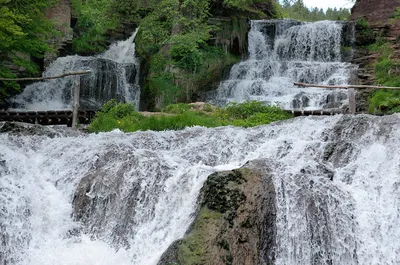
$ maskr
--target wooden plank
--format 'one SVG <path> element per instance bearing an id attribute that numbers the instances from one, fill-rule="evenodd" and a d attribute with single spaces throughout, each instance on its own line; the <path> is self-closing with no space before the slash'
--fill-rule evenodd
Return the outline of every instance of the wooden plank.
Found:
<path id="1" fill-rule="evenodd" d="M 356 105 L 355 92 L 354 88 L 348 88 L 348 92 L 349 106 L 349 113 L 354 115 L 356 112 Z"/>
<path id="2" fill-rule="evenodd" d="M 396 90 L 400 90 L 400 87 L 393 87 L 377 86 L 359 85 L 351 85 L 339 86 L 325 85 L 311 84 L 295 82 L 294 85 L 298 86 L 307 87 L 323 88 L 334 89 L 342 89 L 353 88 L 358 89 L 362 88 L 375 89 L 383 89 Z"/>
<path id="3" fill-rule="evenodd" d="M 45 77 L 29 78 L 0 78 L 0 81 L 38 81 L 54 79 L 62 78 L 68 76 L 83 75 L 91 73 L 90 69 L 85 71 L 83 71 L 67 73 L 61 75 L 49 77 Z"/>
<path id="4" fill-rule="evenodd" d="M 73 103 L 73 107 L 72 124 L 71 128 L 75 129 L 78 121 L 78 113 L 79 103 L 80 85 L 80 76 L 76 76 L 74 82 L 74 86 Z"/>

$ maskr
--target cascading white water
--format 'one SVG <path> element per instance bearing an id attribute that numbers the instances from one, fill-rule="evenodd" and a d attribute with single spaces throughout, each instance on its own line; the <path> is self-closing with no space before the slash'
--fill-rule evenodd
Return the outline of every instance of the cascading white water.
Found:
<path id="1" fill-rule="evenodd" d="M 100 109 L 103 104 L 111 99 L 115 99 L 121 102 L 132 102 L 138 109 L 140 97 L 139 76 L 139 61 L 135 54 L 135 37 L 138 30 L 128 39 L 111 45 L 109 49 L 104 53 L 95 57 L 72 56 L 60 57 L 49 66 L 43 74 L 44 77 L 57 76 L 66 73 L 84 70 L 92 70 L 90 74 L 81 77 L 81 95 L 80 104 L 82 109 Z M 73 82 L 73 77 L 66 77 L 64 78 L 35 83 L 27 86 L 22 93 L 11 100 L 13 107 L 17 109 L 38 110 L 52 110 L 71 109 L 72 104 Z"/>
<path id="2" fill-rule="evenodd" d="M 331 265 L 356 264 L 368 265 L 400 263 L 400 229 L 397 221 L 400 214 L 399 178 L 400 156 L 397 151 L 400 147 L 400 116 L 375 117 L 361 116 L 304 117 L 281 123 L 247 129 L 229 127 L 212 129 L 196 127 L 177 132 L 143 132 L 124 134 L 118 131 L 88 135 L 61 135 L 51 138 L 44 136 L 14 136 L 2 133 L 0 139 L 0 264 L 36 265 L 137 264 L 155 265 L 163 251 L 175 240 L 183 236 L 193 218 L 198 193 L 207 176 L 214 171 L 238 167 L 253 159 L 266 159 L 274 177 L 277 207 L 276 228 L 275 264 L 296 265 L 327 264 Z M 73 218 L 78 214 L 86 216 L 79 221 Z M 77 189 L 82 191 L 79 198 Z"/>
<path id="3" fill-rule="evenodd" d="M 213 95 L 210 101 L 220 105 L 229 102 L 241 102 L 249 100 L 256 100 L 265 102 L 269 104 L 277 104 L 286 109 L 314 109 L 342 107 L 347 97 L 343 91 L 337 90 L 333 91 L 324 89 L 300 88 L 293 85 L 294 82 L 300 82 L 316 84 L 342 85 L 347 84 L 351 73 L 356 66 L 341 61 L 342 33 L 342 22 L 324 21 L 312 23 L 302 23 L 297 21 L 284 19 L 286 20 L 251 21 L 251 29 L 249 33 L 249 59 L 241 62 L 232 67 L 229 79 L 224 81 Z"/>

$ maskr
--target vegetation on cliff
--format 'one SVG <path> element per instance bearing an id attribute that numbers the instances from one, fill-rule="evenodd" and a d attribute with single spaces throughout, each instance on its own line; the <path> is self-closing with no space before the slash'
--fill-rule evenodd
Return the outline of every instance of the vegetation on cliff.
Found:
<path id="1" fill-rule="evenodd" d="M 240 47 L 246 46 L 246 33 L 248 29 L 246 18 L 265 18 L 269 17 L 262 10 L 255 7 L 256 4 L 268 4 L 266 10 L 271 14 L 275 14 L 274 6 L 271 0 L 232 0 L 216 1 L 204 0 L 198 1 L 186 0 L 182 1 L 172 0 L 161 0 L 140 22 L 141 28 L 137 36 L 137 50 L 145 62 L 143 66 L 145 76 L 142 89 L 145 100 L 142 109 L 160 109 L 171 103 L 197 101 L 199 91 L 215 89 L 225 69 L 239 61 L 241 52 Z M 229 16 L 224 20 L 213 21 L 209 19 L 216 13 Z M 237 45 L 236 53 L 232 47 Z"/>
<path id="2" fill-rule="evenodd" d="M 121 27 L 123 23 L 129 22 L 140 26 L 136 41 L 137 50 L 142 59 L 142 104 L 141 109 L 152 110 L 160 109 L 172 103 L 196 101 L 199 97 L 199 92 L 215 89 L 225 70 L 230 66 L 239 61 L 246 50 L 247 44 L 248 19 L 272 18 L 277 17 L 276 4 L 271 0 L 150 0 L 146 1 L 130 0 L 96 0 L 90 1 L 72 0 L 77 17 L 77 23 L 74 28 L 75 36 L 73 42 L 74 51 L 85 54 L 102 51 L 106 47 L 105 36 L 108 31 Z"/>
<path id="3" fill-rule="evenodd" d="M 0 77 L 10 78 L 14 78 L 19 71 L 24 71 L 26 75 L 37 74 L 39 70 L 38 66 L 31 60 L 32 57 L 37 58 L 41 58 L 45 52 L 51 50 L 47 41 L 55 32 L 51 23 L 45 17 L 44 13 L 46 8 L 50 6 L 53 2 L 52 0 L 34 0 L 30 1 L 18 0 L 0 0 Z M 0 81 L 0 104 L 8 97 L 17 93 L 20 88 L 18 84 L 13 82 Z"/>
<path id="4" fill-rule="evenodd" d="M 359 18 L 356 23 L 356 28 L 359 40 L 358 41 L 370 54 L 377 54 L 376 59 L 370 67 L 373 69 L 376 85 L 379 85 L 393 87 L 400 87 L 400 77 L 399 73 L 400 65 L 400 60 L 396 58 L 393 43 L 389 41 L 382 32 L 376 31 L 373 30 L 365 18 Z M 399 91 L 393 90 L 376 90 L 370 95 L 368 109 L 369 113 L 391 113 L 400 112 L 400 95 Z M 392 19 L 396 19 L 398 11 L 395 11 Z"/>
<path id="5" fill-rule="evenodd" d="M 113 100 L 103 106 L 102 110 L 98 114 L 89 127 L 89 132 L 101 132 L 110 131 L 114 129 L 119 129 L 125 132 L 132 132 L 140 130 L 152 130 L 156 131 L 171 130 L 180 130 L 186 127 L 195 126 L 214 127 L 231 125 L 235 126 L 250 127 L 256 126 L 290 118 L 292 116 L 277 107 L 271 106 L 266 106 L 259 102 L 253 101 L 239 104 L 233 103 L 223 108 L 217 108 L 208 104 L 204 104 L 200 110 L 196 109 L 198 106 L 194 104 L 176 104 L 167 106 L 162 113 L 156 115 L 146 116 L 136 111 L 135 107 L 131 104 L 126 104 L 118 103 Z"/>

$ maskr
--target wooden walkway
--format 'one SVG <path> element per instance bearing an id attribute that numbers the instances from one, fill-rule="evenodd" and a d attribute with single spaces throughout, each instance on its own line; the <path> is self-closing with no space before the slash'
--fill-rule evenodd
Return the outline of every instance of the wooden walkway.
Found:
<path id="1" fill-rule="evenodd" d="M 295 117 L 302 116 L 328 116 L 340 114 L 344 114 L 347 112 L 344 110 L 336 109 L 338 110 L 285 110 L 287 113 L 291 114 Z"/>
<path id="2" fill-rule="evenodd" d="M 37 124 L 46 125 L 66 125 L 71 126 L 72 122 L 73 110 L 58 110 L 54 111 L 52 110 L 48 111 L 0 111 L 0 122 L 5 121 L 21 122 Z M 78 111 L 78 119 L 80 124 L 89 124 L 95 116 L 95 111 Z"/>

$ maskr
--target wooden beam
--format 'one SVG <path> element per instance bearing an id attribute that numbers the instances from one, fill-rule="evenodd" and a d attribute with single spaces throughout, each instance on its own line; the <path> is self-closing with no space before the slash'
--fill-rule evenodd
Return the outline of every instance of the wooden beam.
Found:
<path id="1" fill-rule="evenodd" d="M 359 85 L 349 85 L 339 86 L 325 85 L 311 84 L 295 82 L 294 85 L 298 86 L 307 87 L 323 88 L 334 89 L 345 89 L 350 88 L 359 89 L 363 88 L 372 89 L 385 89 L 396 90 L 400 90 L 400 87 L 393 87 L 377 86 Z"/>
<path id="2" fill-rule="evenodd" d="M 73 102 L 73 106 L 72 104 L 73 109 L 72 122 L 72 128 L 75 129 L 77 124 L 78 118 L 79 99 L 80 93 L 80 77 L 79 75 L 75 77 L 74 83 Z"/>
<path id="3" fill-rule="evenodd" d="M 62 78 L 68 76 L 83 75 L 91 73 L 90 69 L 89 70 L 83 71 L 67 73 L 61 75 L 49 77 L 45 77 L 29 78 L 0 78 L 0 81 L 40 81 L 45 80 Z"/>
<path id="4" fill-rule="evenodd" d="M 349 113 L 354 115 L 356 112 L 356 104 L 355 93 L 354 88 L 348 88 L 348 92 L 349 106 Z"/>

